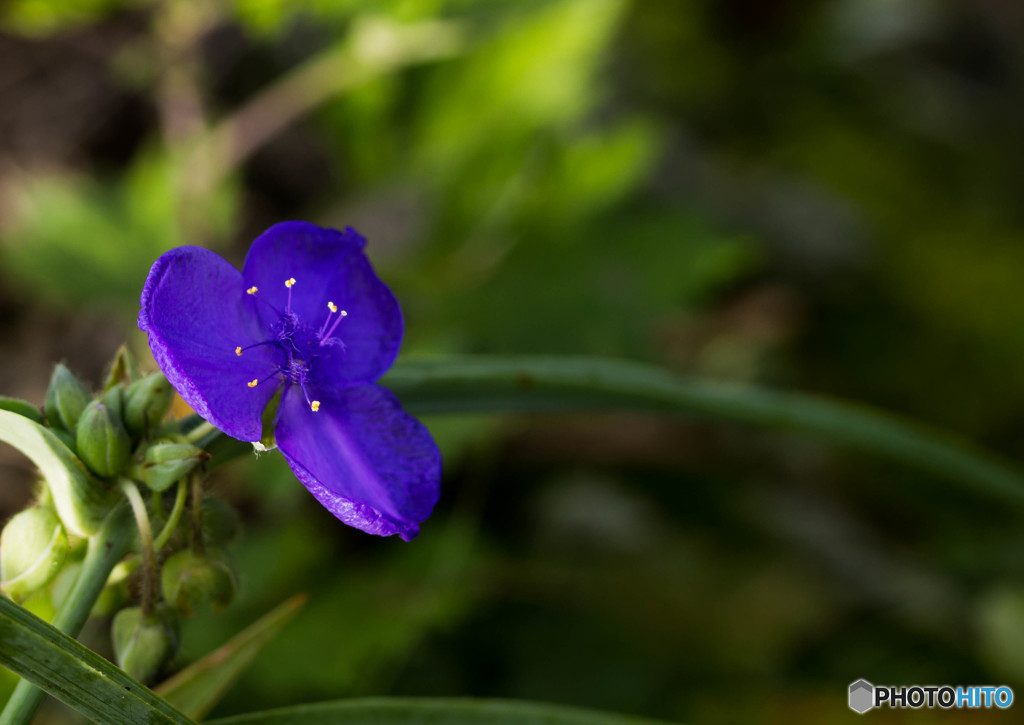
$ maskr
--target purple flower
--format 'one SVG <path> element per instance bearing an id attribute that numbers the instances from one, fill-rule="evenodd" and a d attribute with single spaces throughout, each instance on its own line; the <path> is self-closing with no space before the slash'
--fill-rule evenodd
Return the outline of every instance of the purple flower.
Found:
<path id="1" fill-rule="evenodd" d="M 153 355 L 173 386 L 197 413 L 233 438 L 254 442 L 261 439 L 263 411 L 278 392 L 283 390 L 276 418 L 276 442 L 292 470 L 317 500 L 344 523 L 376 535 L 398 534 L 407 541 L 418 535 L 418 524 L 427 518 L 438 498 L 441 468 L 440 453 L 425 427 L 403 410 L 394 395 L 373 383 L 393 364 L 401 342 L 403 323 L 397 300 L 376 275 L 364 253 L 365 240 L 350 227 L 343 232 L 303 222 L 286 222 L 271 227 L 253 242 L 241 273 L 215 253 L 190 245 L 166 252 L 153 265 L 142 293 L 138 327 L 147 332 Z"/>

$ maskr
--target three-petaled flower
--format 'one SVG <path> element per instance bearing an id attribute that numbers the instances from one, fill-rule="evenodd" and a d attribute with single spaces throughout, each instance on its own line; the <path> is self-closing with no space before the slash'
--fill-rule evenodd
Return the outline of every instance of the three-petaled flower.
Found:
<path id="1" fill-rule="evenodd" d="M 374 383 L 393 363 L 402 340 L 403 322 L 397 300 L 376 275 L 364 253 L 365 240 L 351 228 L 341 232 L 301 221 L 275 224 L 254 241 L 241 273 L 218 255 L 201 247 L 185 246 L 167 252 L 154 263 L 142 292 L 139 327 L 146 332 L 156 360 L 178 393 L 197 413 L 229 436 L 250 442 L 261 440 L 263 412 L 280 390 L 281 395 L 275 423 L 276 443 L 296 476 L 318 501 L 343 522 L 372 534 L 414 538 L 438 499 L 441 468 L 440 453 L 426 428 L 403 410 L 394 395 Z"/>

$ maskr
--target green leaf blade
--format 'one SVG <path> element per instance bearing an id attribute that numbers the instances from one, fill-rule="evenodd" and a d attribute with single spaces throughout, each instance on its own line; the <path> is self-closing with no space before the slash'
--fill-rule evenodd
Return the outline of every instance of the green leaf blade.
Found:
<path id="1" fill-rule="evenodd" d="M 538 703 L 500 700 L 421 698 L 370 698 L 304 705 L 213 720 L 209 725 L 658 725 L 658 721 L 577 708 Z"/>
<path id="2" fill-rule="evenodd" d="M 4 396 L 0 396 L 0 410 L 7 411 L 23 416 L 37 423 L 42 423 L 42 416 L 38 407 L 34 406 L 30 402 L 17 398 Z"/>
<path id="3" fill-rule="evenodd" d="M 732 421 L 774 429 L 792 431 L 898 461 L 1018 506 L 1024 506 L 1024 473 L 1015 465 L 954 435 L 859 404 L 794 392 L 777 391 L 754 385 L 723 383 L 679 376 L 649 365 L 611 359 L 584 357 L 472 356 L 398 363 L 380 383 L 393 391 L 409 411 L 416 414 L 527 411 L 611 410 L 616 409 L 644 410 Z"/>
<path id="4" fill-rule="evenodd" d="M 189 716 L 197 720 L 203 719 L 217 704 L 255 658 L 298 612 L 305 604 L 307 596 L 297 595 L 287 600 L 207 656 L 195 662 L 155 688 L 156 692 Z"/>
<path id="5" fill-rule="evenodd" d="M 90 536 L 97 531 L 117 500 L 117 491 L 92 475 L 68 446 L 49 429 L 22 415 L 6 410 L 0 410 L 0 442 L 8 443 L 26 455 L 40 470 L 52 495 L 54 506 L 67 529 L 78 536 Z"/>
<path id="6" fill-rule="evenodd" d="M 175 725 L 189 725 L 193 722 L 139 682 L 130 677 L 108 661 L 9 600 L 0 597 L 0 663 L 94 721 L 105 723 L 169 723 Z"/>

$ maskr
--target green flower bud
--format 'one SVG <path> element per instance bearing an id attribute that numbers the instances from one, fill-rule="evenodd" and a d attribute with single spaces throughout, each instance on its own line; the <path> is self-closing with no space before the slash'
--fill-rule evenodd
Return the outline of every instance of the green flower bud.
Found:
<path id="1" fill-rule="evenodd" d="M 218 546 L 225 546 L 234 542 L 239 536 L 241 529 L 241 522 L 238 513 L 227 503 L 221 499 L 213 498 L 204 498 L 202 502 L 201 526 L 204 539 Z"/>
<path id="2" fill-rule="evenodd" d="M 82 382 L 63 364 L 57 364 L 52 374 L 44 406 L 47 422 L 50 427 L 73 431 L 79 418 L 91 399 L 90 392 Z"/>
<path id="3" fill-rule="evenodd" d="M 141 435 L 155 427 L 163 418 L 169 409 L 173 398 L 173 390 L 163 373 L 155 373 L 131 384 L 126 391 L 125 420 L 128 430 L 137 435 Z"/>
<path id="4" fill-rule="evenodd" d="M 100 401 L 94 401 L 86 407 L 79 420 L 77 427 L 76 446 L 79 457 L 91 470 L 101 476 L 110 477 L 120 472 L 131 454 L 131 443 L 127 432 L 118 416 L 109 408 Z"/>
<path id="5" fill-rule="evenodd" d="M 100 400 L 119 420 L 124 421 L 125 411 L 126 387 L 121 383 L 117 383 L 100 396 Z"/>
<path id="6" fill-rule="evenodd" d="M 48 584 L 58 572 L 63 564 L 68 550 L 68 542 L 64 527 L 54 511 L 37 506 L 23 511 L 12 518 L 4 528 L 0 540 L 0 588 L 13 599 L 21 600 Z"/>
<path id="7" fill-rule="evenodd" d="M 113 570 L 91 611 L 91 616 L 105 616 L 113 614 L 120 609 L 129 601 L 131 594 L 129 583 L 130 575 L 141 565 L 140 558 L 132 557 L 116 565 Z"/>
<path id="8" fill-rule="evenodd" d="M 50 594 L 52 601 L 54 607 L 58 609 L 62 607 L 73 588 L 81 571 L 82 565 L 81 561 L 69 561 L 62 568 L 53 580 L 50 587 Z"/>
<path id="9" fill-rule="evenodd" d="M 140 377 L 138 364 L 134 356 L 126 345 L 122 345 L 118 350 L 111 364 L 108 374 L 104 383 L 104 389 L 108 390 L 119 382 L 130 383 Z"/>
<path id="10" fill-rule="evenodd" d="M 146 450 L 141 464 L 135 466 L 132 471 L 133 476 L 155 491 L 164 491 L 178 480 L 189 473 L 210 456 L 200 448 L 186 443 L 158 443 L 151 446 Z"/>
<path id="11" fill-rule="evenodd" d="M 227 607 L 234 599 L 237 589 L 236 578 L 223 553 L 213 549 L 207 554 L 196 554 L 189 550 L 182 550 L 168 558 L 163 565 L 161 582 L 165 600 L 181 614 L 191 616 L 198 605 L 208 601 L 213 612 L 218 613 Z"/>
<path id="12" fill-rule="evenodd" d="M 69 432 L 58 428 L 52 428 L 48 431 L 67 447 L 70 452 L 75 453 L 77 448 L 76 437 L 74 431 Z"/>
<path id="13" fill-rule="evenodd" d="M 95 617 L 112 615 L 126 604 L 130 598 L 129 577 L 141 563 L 138 557 L 132 557 L 116 564 L 89 615 Z M 75 583 L 81 568 L 81 562 L 73 562 L 66 565 L 53 581 L 50 590 L 54 606 L 61 609 Z"/>
<path id="14" fill-rule="evenodd" d="M 130 596 L 127 575 L 119 575 L 119 571 L 132 571 L 121 568 L 134 562 L 134 566 L 138 567 L 138 558 L 128 560 L 117 565 L 90 611 L 90 617 L 110 616 L 122 608 L 128 601 Z M 83 564 L 79 561 L 73 561 L 64 565 L 51 584 L 48 591 L 52 607 L 57 610 L 62 608 L 77 581 Z"/>
<path id="15" fill-rule="evenodd" d="M 36 616 L 45 621 L 52 623 L 58 610 L 53 603 L 48 589 L 42 589 L 32 594 L 25 599 L 18 602 L 21 606 Z"/>
<path id="16" fill-rule="evenodd" d="M 177 617 L 169 607 L 160 606 L 153 615 L 144 616 L 140 607 L 132 607 L 121 610 L 114 618 L 112 628 L 113 647 L 118 665 L 130 675 L 144 682 L 153 680 L 177 652 L 180 644 L 180 635 Z"/>

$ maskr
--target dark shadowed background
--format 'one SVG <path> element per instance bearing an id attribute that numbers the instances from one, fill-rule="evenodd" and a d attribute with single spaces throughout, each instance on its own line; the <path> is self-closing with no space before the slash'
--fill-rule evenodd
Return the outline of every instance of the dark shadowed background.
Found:
<path id="1" fill-rule="evenodd" d="M 373 263 L 401 301 L 408 326 L 402 356 L 454 353 L 586 353 L 654 362 L 677 372 L 850 398 L 928 421 L 1017 458 L 1024 423 L 1024 5 L 1008 0 L 394 0 L 10 1 L 0 18 L 0 392 L 41 403 L 53 361 L 62 360 L 94 386 L 122 340 L 148 355 L 134 322 L 144 276 L 159 253 L 182 243 L 203 244 L 240 264 L 250 241 L 272 222 L 298 218 L 362 231 Z M 1024 685 L 1024 517 L 1017 511 L 896 465 L 798 437 L 703 421 L 606 414 L 428 418 L 446 459 L 443 499 L 415 542 L 373 538 L 339 524 L 306 493 L 276 453 L 235 464 L 210 479 L 215 490 L 243 511 L 247 533 L 235 550 L 243 576 L 239 602 L 222 616 L 202 615 L 186 624 L 182 664 L 203 655 L 293 592 L 309 592 L 309 604 L 218 708 L 220 715 L 317 699 L 383 694 L 498 696 L 568 703 L 698 723 L 850 722 L 845 690 L 849 682 Z M 7 447 L 0 450 L 0 520 L 18 510 L 31 496 L 30 464 Z M 877 722 L 959 723 L 963 713 L 871 713 Z M 86 636 L 105 648 L 101 621 Z"/>

